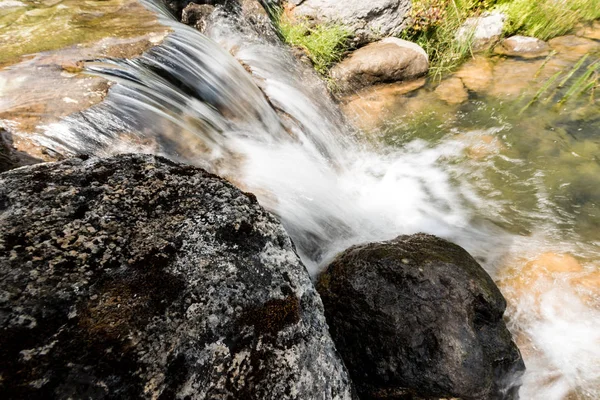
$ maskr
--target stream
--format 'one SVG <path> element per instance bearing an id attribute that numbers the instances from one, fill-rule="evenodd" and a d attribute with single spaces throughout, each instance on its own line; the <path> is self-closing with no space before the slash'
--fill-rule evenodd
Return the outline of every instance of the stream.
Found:
<path id="1" fill-rule="evenodd" d="M 507 321 L 528 367 L 520 393 L 522 399 L 600 399 L 600 93 L 568 97 L 571 82 L 600 59 L 600 40 L 570 38 L 557 43 L 555 54 L 531 60 L 497 57 L 473 59 L 450 79 L 460 79 L 467 97 L 458 100 L 441 96 L 434 81 L 408 93 L 396 85 L 386 86 L 345 99 L 341 107 L 329 97 L 321 81 L 281 45 L 267 42 L 240 21 L 223 16 L 204 35 L 175 21 L 158 1 L 144 0 L 143 4 L 158 16 L 160 24 L 170 32 L 162 42 L 138 57 L 118 58 L 107 52 L 96 55 L 84 65 L 86 79 L 101 79 L 115 83 L 104 97 L 89 102 L 90 108 L 71 109 L 59 118 L 36 120 L 35 141 L 61 155 L 90 154 L 104 156 L 129 152 L 151 153 L 198 165 L 229 179 L 243 190 L 255 193 L 261 204 L 281 219 L 313 277 L 338 253 L 353 244 L 391 239 L 401 234 L 424 232 L 447 238 L 468 250 L 494 278 L 508 301 Z M 0 71 L 0 97 L 2 93 L 2 74 L 16 74 L 21 64 L 12 64 Z M 19 130 L 1 111 L 9 96 L 0 99 L 0 123 Z M 159 30 L 150 22 L 143 32 L 123 32 L 123 38 Z M 59 46 L 34 51 L 51 51 L 73 43 L 73 37 L 65 35 Z M 580 60 L 580 66 L 562 86 L 558 84 Z M 15 51 L 0 35 L 0 48 Z M 544 83 L 557 74 L 563 74 L 544 90 Z M 109 17 L 93 23 L 110 24 Z M 24 82 L 35 77 L 21 76 Z"/>

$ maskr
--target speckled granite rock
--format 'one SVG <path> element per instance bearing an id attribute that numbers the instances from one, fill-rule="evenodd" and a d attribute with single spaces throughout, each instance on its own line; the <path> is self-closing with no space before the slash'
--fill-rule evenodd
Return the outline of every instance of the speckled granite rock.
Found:
<path id="1" fill-rule="evenodd" d="M 60 398 L 113 399 L 117 398 L 194 399 L 351 399 L 349 380 L 328 333 L 319 298 L 284 229 L 275 218 L 261 208 L 253 195 L 245 194 L 223 180 L 200 169 L 176 164 L 154 156 L 125 155 L 107 159 L 75 159 L 13 170 L 0 175 L 0 397 L 38 399 Z"/>
<path id="2" fill-rule="evenodd" d="M 368 1 L 360 0 L 289 0 L 290 14 L 297 18 L 307 18 L 320 23 L 340 23 L 349 28 L 356 44 L 365 44 L 385 37 L 398 35 L 407 27 L 412 2 L 408 0 L 372 0 Z"/>
<path id="3" fill-rule="evenodd" d="M 502 319 L 506 306 L 505 300 L 491 278 L 465 250 L 458 246 L 430 235 L 419 234 L 411 236 L 401 236 L 391 241 L 351 247 L 336 258 L 320 278 L 318 288 L 323 300 L 332 335 L 362 399 L 406 399 L 413 395 L 427 399 L 455 397 L 467 400 L 518 399 L 519 379 L 524 370 L 523 360 Z"/>

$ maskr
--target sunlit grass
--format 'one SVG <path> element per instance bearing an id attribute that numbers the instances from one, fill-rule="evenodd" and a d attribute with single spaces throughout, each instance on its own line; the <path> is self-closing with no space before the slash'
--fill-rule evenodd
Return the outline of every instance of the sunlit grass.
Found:
<path id="1" fill-rule="evenodd" d="M 315 70 L 324 75 L 326 75 L 330 67 L 337 62 L 339 62 L 349 47 L 349 40 L 351 33 L 349 29 L 342 25 L 333 23 L 327 24 L 311 24 L 306 20 L 293 20 L 287 17 L 285 13 L 279 13 L 275 20 L 280 33 L 284 41 L 291 46 L 296 46 L 304 49 L 313 63 Z"/>
<path id="2" fill-rule="evenodd" d="M 479 0 L 419 0 L 413 2 L 413 8 L 412 15 L 413 25 L 402 34 L 403 38 L 417 43 L 426 51 L 430 59 L 430 75 L 436 78 L 440 78 L 444 75 L 451 72 L 472 55 L 472 39 L 467 37 L 457 40 L 456 33 L 468 17 L 475 15 L 481 10 L 492 3 Z"/>
<path id="3" fill-rule="evenodd" d="M 467 18 L 479 15 L 485 11 L 498 10 L 508 15 L 504 31 L 506 36 L 519 34 L 536 37 L 545 40 L 568 33 L 580 22 L 600 19 L 600 0 L 480 0 L 414 0 L 411 16 L 412 25 L 402 33 L 402 38 L 415 42 L 425 49 L 430 58 L 430 75 L 439 78 L 453 71 L 472 55 L 472 40 L 456 40 L 456 33 Z"/>
<path id="4" fill-rule="evenodd" d="M 567 33 L 574 29 L 578 22 L 589 21 L 600 18 L 600 0 L 542 0 L 538 1 L 524 0 L 500 1 L 497 8 L 506 14 L 508 19 L 505 32 L 508 36 L 517 33 L 535 37 L 542 40 L 547 40 Z"/>
<path id="5" fill-rule="evenodd" d="M 549 78 L 538 90 L 533 97 L 521 110 L 521 114 L 533 105 L 541 101 L 545 103 L 554 102 L 557 104 L 562 105 L 570 101 L 580 99 L 589 94 L 590 105 L 595 102 L 596 93 L 600 88 L 600 61 L 591 62 L 585 67 L 590 55 L 586 54 L 570 69 L 566 71 L 559 71 Z"/>

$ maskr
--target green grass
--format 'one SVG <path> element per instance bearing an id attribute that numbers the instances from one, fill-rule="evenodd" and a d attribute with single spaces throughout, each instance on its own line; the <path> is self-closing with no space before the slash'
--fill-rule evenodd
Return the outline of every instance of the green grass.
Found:
<path id="1" fill-rule="evenodd" d="M 351 36 L 350 30 L 341 24 L 310 24 L 308 20 L 302 20 L 294 21 L 290 19 L 283 13 L 279 13 L 275 20 L 276 25 L 284 41 L 289 45 L 302 48 L 307 54 L 313 63 L 315 70 L 324 75 L 328 73 L 330 67 L 335 63 L 340 61 L 345 53 L 349 48 L 349 40 Z"/>
<path id="2" fill-rule="evenodd" d="M 439 79 L 452 72 L 472 55 L 472 39 L 456 40 L 456 33 L 467 18 L 479 15 L 485 11 L 497 9 L 507 14 L 506 36 L 517 34 L 532 36 L 545 40 L 568 33 L 580 22 L 600 19 L 600 0 L 418 0 L 414 0 L 411 15 L 413 24 L 401 34 L 402 38 L 419 44 L 429 54 L 430 64 L 430 76 Z M 315 24 L 307 20 L 292 20 L 279 9 L 269 9 L 270 12 L 283 40 L 289 45 L 302 48 L 312 61 L 316 70 L 323 75 L 327 74 L 332 65 L 340 61 L 350 47 L 351 30 L 339 24 Z"/>
<path id="3" fill-rule="evenodd" d="M 456 33 L 466 19 L 478 13 L 486 7 L 492 6 L 493 1 L 470 0 L 418 0 L 413 2 L 413 11 L 411 16 L 415 23 L 402 33 L 402 38 L 415 42 L 425 49 L 430 59 L 430 75 L 439 79 L 444 75 L 453 71 L 467 59 L 472 56 L 472 39 L 468 37 L 461 40 L 456 40 Z"/>
<path id="4" fill-rule="evenodd" d="M 600 18 L 600 0 L 541 0 L 537 1 L 525 0 L 503 0 L 496 8 L 507 14 L 508 20 L 505 29 L 506 35 L 522 34 L 544 40 L 563 35 L 571 31 L 580 21 L 590 21 Z"/>
<path id="5" fill-rule="evenodd" d="M 478 16 L 481 12 L 496 9 L 503 12 L 508 16 L 504 32 L 506 36 L 517 34 L 532 36 L 545 40 L 568 33 L 580 22 L 600 19 L 600 0 L 443 0 L 414 0 L 412 15 L 413 25 L 403 32 L 402 38 L 415 42 L 425 49 L 430 58 L 430 75 L 438 79 L 453 71 L 472 55 L 472 40 L 456 40 L 456 32 L 468 17 Z"/>
<path id="6" fill-rule="evenodd" d="M 580 99 L 584 96 L 589 94 L 589 101 L 591 105 L 596 102 L 595 98 L 596 92 L 600 87 L 600 61 L 596 61 L 589 63 L 589 55 L 585 54 L 570 70 L 557 72 L 544 83 L 529 102 L 522 108 L 521 114 L 533 105 L 545 98 L 544 103 L 552 101 L 558 105 L 562 105 L 570 101 Z"/>

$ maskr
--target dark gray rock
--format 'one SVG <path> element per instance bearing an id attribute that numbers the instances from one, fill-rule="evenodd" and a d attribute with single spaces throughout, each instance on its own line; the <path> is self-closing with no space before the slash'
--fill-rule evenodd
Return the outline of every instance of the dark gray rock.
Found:
<path id="1" fill-rule="evenodd" d="M 203 5 L 191 3 L 182 11 L 182 15 L 181 22 L 185 24 L 193 27 L 199 31 L 204 32 L 207 26 L 210 17 L 216 8 L 212 5 L 202 4 Z"/>
<path id="2" fill-rule="evenodd" d="M 204 33 L 213 27 L 221 29 L 224 25 L 230 25 L 234 26 L 246 36 L 256 36 L 273 43 L 280 43 L 279 38 L 275 29 L 271 21 L 270 15 L 260 1 L 256 0 L 209 0 L 205 1 L 199 1 L 188 4 L 181 12 L 181 22 L 191 26 Z"/>
<path id="3" fill-rule="evenodd" d="M 0 398 L 15 399 L 85 398 L 90 399 L 140 398 L 171 399 L 350 399 L 350 383 L 327 330 L 321 302 L 284 229 L 274 217 L 262 209 L 253 195 L 245 194 L 223 180 L 200 169 L 176 164 L 155 156 L 125 155 L 107 159 L 75 159 L 13 170 L 0 175 Z"/>
<path id="4" fill-rule="evenodd" d="M 491 278 L 465 250 L 458 246 L 430 235 L 419 234 L 412 236 L 401 236 L 392 241 L 352 247 L 336 258 L 320 278 L 318 288 L 323 300 L 330 331 L 362 399 L 400 399 L 413 394 L 422 397 L 458 397 L 462 399 L 512 399 L 517 397 L 518 381 L 524 370 L 523 360 L 502 319 L 506 304 L 505 300 Z"/>

